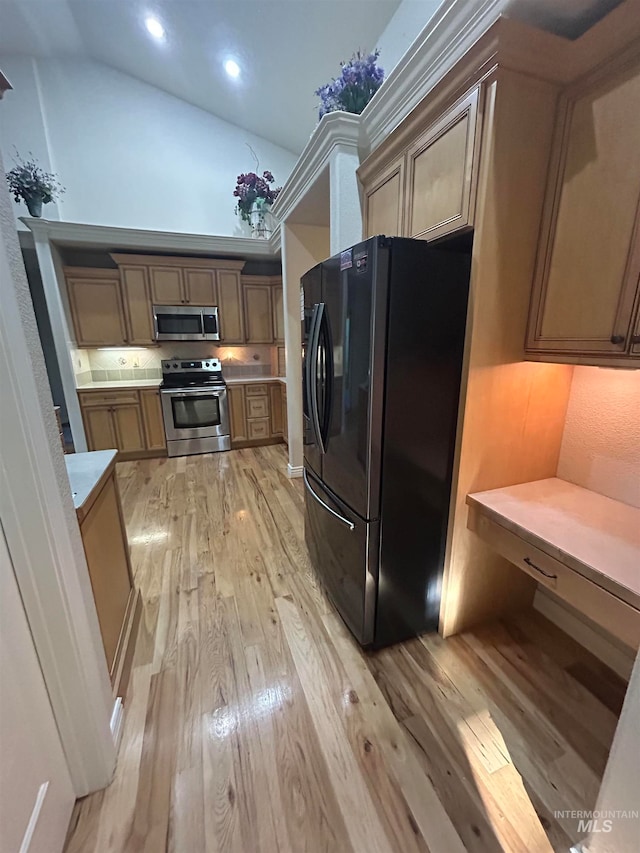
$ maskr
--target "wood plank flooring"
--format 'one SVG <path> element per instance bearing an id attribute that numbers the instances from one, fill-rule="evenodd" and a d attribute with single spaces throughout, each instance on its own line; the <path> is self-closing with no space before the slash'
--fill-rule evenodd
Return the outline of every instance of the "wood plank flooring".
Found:
<path id="1" fill-rule="evenodd" d="M 616 723 L 622 686 L 580 647 L 534 612 L 444 641 L 434 634 L 372 654 L 362 654 L 316 583 L 304 543 L 302 482 L 287 480 L 284 450 L 277 446 L 201 456 L 122 463 L 118 472 L 136 580 L 144 602 L 117 771 L 112 786 L 77 803 L 69 834 L 66 853 L 227 853 L 319 852 L 346 853 L 566 852 L 578 838 L 577 821 L 554 816 L 555 811 L 593 808 Z"/>

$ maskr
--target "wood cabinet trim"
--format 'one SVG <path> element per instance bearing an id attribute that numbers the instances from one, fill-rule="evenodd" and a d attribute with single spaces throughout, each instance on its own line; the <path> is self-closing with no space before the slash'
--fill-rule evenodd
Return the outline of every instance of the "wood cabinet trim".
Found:
<path id="1" fill-rule="evenodd" d="M 96 278 L 99 279 L 120 280 L 120 273 L 119 269 L 108 268 L 90 267 L 63 266 L 63 272 L 66 280 L 75 278 L 86 279 Z"/>
<path id="2" fill-rule="evenodd" d="M 197 257 L 130 254 L 111 253 L 110 257 L 118 264 L 132 264 L 150 266 L 158 266 L 205 269 L 238 271 L 244 268 L 246 261 L 233 259 Z"/>

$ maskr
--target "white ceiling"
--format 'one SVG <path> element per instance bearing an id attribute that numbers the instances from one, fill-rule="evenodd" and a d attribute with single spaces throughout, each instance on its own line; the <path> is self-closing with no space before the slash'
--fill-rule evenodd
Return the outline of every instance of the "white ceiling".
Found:
<path id="1" fill-rule="evenodd" d="M 373 49 L 401 0 L 0 0 L 0 54 L 28 54 L 38 56 L 83 56 L 95 59 L 166 91 L 299 154 L 317 122 L 315 89 L 338 73 L 340 60 L 348 58 L 355 48 Z M 576 36 L 621 0 L 502 0 L 507 14 L 567 36 Z M 165 27 L 166 37 L 162 42 L 155 41 L 143 26 L 146 16 L 154 15 Z M 231 80 L 221 67 L 226 58 L 235 58 L 243 69 L 239 80 Z"/>
<path id="2" fill-rule="evenodd" d="M 317 99 L 312 92 L 338 74 L 340 61 L 349 58 L 354 49 L 372 50 L 401 0 L 147 0 L 0 0 L 0 55 L 24 53 L 39 56 L 88 56 L 151 84 L 297 153 L 302 150 L 317 121 Z M 149 35 L 143 22 L 151 14 L 165 27 L 166 38 L 160 43 Z M 239 80 L 231 80 L 221 67 L 226 58 L 235 58 L 243 69 Z"/>

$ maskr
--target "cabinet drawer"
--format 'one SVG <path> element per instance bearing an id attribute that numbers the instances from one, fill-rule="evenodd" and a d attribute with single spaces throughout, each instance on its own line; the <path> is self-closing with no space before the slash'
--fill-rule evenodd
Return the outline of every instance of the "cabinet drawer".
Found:
<path id="1" fill-rule="evenodd" d="M 120 405 L 125 404 L 135 404 L 139 403 L 137 391 L 132 390 L 130 391 L 106 392 L 78 392 L 80 403 L 82 407 L 99 406 L 104 406 L 108 404 Z"/>
<path id="2" fill-rule="evenodd" d="M 246 384 L 245 387 L 245 394 L 247 397 L 262 396 L 266 397 L 268 393 L 267 384 Z"/>
<path id="3" fill-rule="evenodd" d="M 615 636 L 634 649 L 640 645 L 640 611 L 598 585 L 491 519 L 471 505 L 469 509 L 467 526 L 502 556 Z"/>
<path id="4" fill-rule="evenodd" d="M 269 417 L 251 420 L 248 420 L 248 440 L 261 439 L 266 439 L 270 437 L 270 426 Z"/>
<path id="5" fill-rule="evenodd" d="M 268 398 L 266 397 L 249 397 L 247 400 L 247 417 L 250 419 L 268 417 L 269 415 L 269 411 Z"/>

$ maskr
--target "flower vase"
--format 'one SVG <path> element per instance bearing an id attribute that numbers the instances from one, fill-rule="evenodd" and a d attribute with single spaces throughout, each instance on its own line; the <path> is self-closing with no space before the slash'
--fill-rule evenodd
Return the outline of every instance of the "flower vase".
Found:
<path id="1" fill-rule="evenodd" d="M 253 239 L 269 239 L 272 232 L 269 221 L 270 213 L 268 206 L 264 205 L 254 204 L 249 214 L 250 218 L 250 223 Z"/>
<path id="2" fill-rule="evenodd" d="M 38 195 L 34 195 L 27 198 L 25 200 L 26 205 L 28 209 L 30 215 L 35 218 L 40 218 L 42 215 L 42 209 L 43 201 L 42 196 Z"/>

